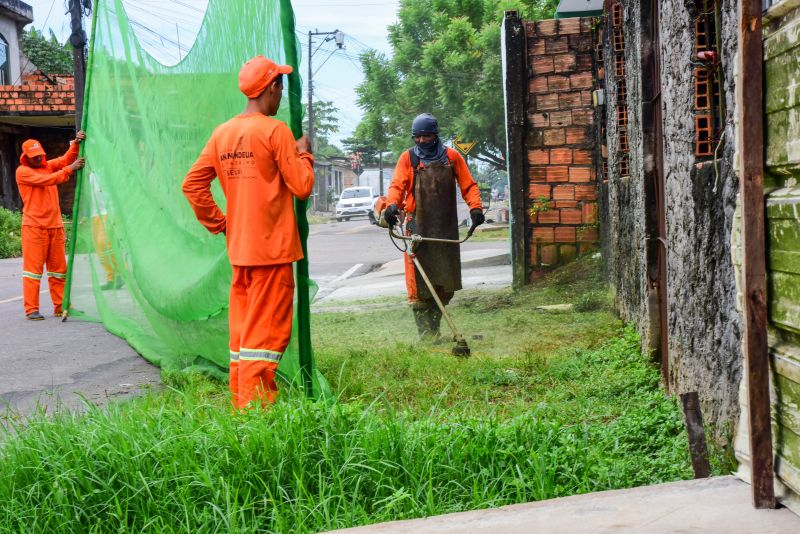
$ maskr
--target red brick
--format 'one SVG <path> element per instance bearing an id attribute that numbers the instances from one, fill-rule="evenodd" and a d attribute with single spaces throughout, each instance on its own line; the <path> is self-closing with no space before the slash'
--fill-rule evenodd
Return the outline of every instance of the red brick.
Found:
<path id="1" fill-rule="evenodd" d="M 529 52 L 529 56 L 536 56 L 545 54 L 545 39 L 535 38 L 530 40 L 528 48 Z"/>
<path id="2" fill-rule="evenodd" d="M 571 75 L 570 78 L 570 84 L 572 89 L 588 89 L 592 88 L 593 84 L 593 80 L 591 72 L 579 72 Z"/>
<path id="3" fill-rule="evenodd" d="M 554 111 L 550 113 L 550 126 L 554 127 L 561 126 L 570 126 L 572 123 L 572 115 L 570 111 Z"/>
<path id="4" fill-rule="evenodd" d="M 597 248 L 596 244 L 592 243 L 579 243 L 578 246 L 579 254 L 583 254 L 596 250 Z"/>
<path id="5" fill-rule="evenodd" d="M 528 160 L 530 164 L 535 165 L 546 165 L 550 163 L 550 152 L 547 150 L 532 150 L 528 152 Z"/>
<path id="6" fill-rule="evenodd" d="M 565 132 L 563 128 L 556 128 L 554 129 L 549 129 L 544 131 L 544 146 L 559 146 L 565 144 Z"/>
<path id="7" fill-rule="evenodd" d="M 568 53 L 569 54 L 564 54 L 553 56 L 553 67 L 552 71 L 559 73 L 573 71 L 575 68 L 576 62 L 574 54 Z"/>
<path id="8" fill-rule="evenodd" d="M 590 90 L 584 90 L 582 91 L 581 92 L 581 104 L 584 106 L 588 107 L 592 107 L 593 105 L 592 91 Z"/>
<path id="9" fill-rule="evenodd" d="M 568 148 L 558 148 L 550 150 L 550 164 L 568 164 L 572 163 L 572 150 Z"/>
<path id="10" fill-rule="evenodd" d="M 531 182 L 546 182 L 546 167 L 542 166 L 531 166 L 529 172 L 529 177 Z"/>
<path id="11" fill-rule="evenodd" d="M 529 114 L 529 119 L 534 128 L 539 128 L 546 127 L 550 126 L 549 114 L 546 112 L 544 113 L 533 113 Z"/>
<path id="12" fill-rule="evenodd" d="M 559 224 L 560 220 L 559 211 L 554 209 L 545 209 L 537 212 L 537 220 L 538 224 Z"/>
<path id="13" fill-rule="evenodd" d="M 574 243 L 576 240 L 576 227 L 565 227 L 556 227 L 554 230 L 554 241 L 558 243 Z"/>
<path id="14" fill-rule="evenodd" d="M 569 181 L 568 168 L 567 166 L 548 166 L 546 173 L 547 178 L 547 182 L 565 182 Z"/>
<path id="15" fill-rule="evenodd" d="M 569 167 L 569 181 L 572 182 L 583 182 L 583 183 L 591 181 L 591 169 L 588 167 Z"/>
<path id="16" fill-rule="evenodd" d="M 553 57 L 549 56 L 542 56 L 538 57 L 534 57 L 532 65 L 534 74 L 538 74 L 549 73 L 554 71 L 554 62 Z"/>
<path id="17" fill-rule="evenodd" d="M 552 75 L 547 77 L 547 87 L 549 91 L 565 91 L 570 89 L 570 80 L 567 76 L 559 75 Z"/>
<path id="18" fill-rule="evenodd" d="M 535 97 L 536 101 L 536 111 L 554 110 L 558 110 L 559 106 L 558 94 L 554 93 L 548 93 L 546 94 L 538 95 Z"/>
<path id="19" fill-rule="evenodd" d="M 566 144 L 570 145 L 581 144 L 585 143 L 587 139 L 587 135 L 586 128 L 566 128 Z"/>
<path id="20" fill-rule="evenodd" d="M 569 41 L 567 37 L 560 37 L 553 39 L 548 39 L 545 44 L 546 53 L 551 54 L 563 54 L 569 51 Z"/>
<path id="21" fill-rule="evenodd" d="M 574 188 L 574 200 L 586 200 L 595 201 L 597 197 L 596 185 L 575 185 Z"/>
<path id="22" fill-rule="evenodd" d="M 593 23 L 595 19 L 591 17 L 581 17 L 581 31 L 585 33 L 590 33 L 593 29 Z"/>
<path id="23" fill-rule="evenodd" d="M 567 18 L 559 20 L 559 34 L 563 35 L 578 34 L 581 32 L 580 18 Z"/>
<path id="24" fill-rule="evenodd" d="M 538 253 L 539 246 L 535 244 L 531 244 L 530 246 L 529 244 L 530 252 L 530 263 L 533 267 L 539 264 Z"/>
<path id="25" fill-rule="evenodd" d="M 576 186 L 562 185 L 553 187 L 553 200 L 576 200 Z"/>
<path id="26" fill-rule="evenodd" d="M 577 165 L 592 165 L 592 153 L 590 150 L 576 149 L 573 152 L 573 163 Z"/>
<path id="27" fill-rule="evenodd" d="M 581 93 L 577 92 L 568 92 L 559 94 L 559 105 L 560 109 L 569 109 L 578 107 L 582 107 L 581 97 Z"/>
<path id="28" fill-rule="evenodd" d="M 598 229 L 595 227 L 578 228 L 577 239 L 579 242 L 583 242 L 594 243 L 598 241 Z M 556 236 L 557 239 L 557 233 Z"/>
<path id="29" fill-rule="evenodd" d="M 538 241 L 552 243 L 554 240 L 554 229 L 551 227 L 534 227 L 532 230 L 532 236 L 535 241 Z"/>
<path id="30" fill-rule="evenodd" d="M 582 214 L 581 210 L 575 209 L 562 209 L 561 212 L 561 224 L 581 224 L 582 220 Z"/>
<path id="31" fill-rule="evenodd" d="M 534 76 L 531 80 L 529 84 L 529 92 L 533 94 L 544 93 L 548 91 L 547 77 L 541 76 Z"/>
<path id="32" fill-rule="evenodd" d="M 551 202 L 552 207 L 557 209 L 561 209 L 565 208 L 570 209 L 578 207 L 578 202 L 573 200 L 560 200 Z"/>
<path id="33" fill-rule="evenodd" d="M 572 111 L 573 125 L 592 125 L 594 118 L 593 109 L 573 109 Z"/>
<path id="34" fill-rule="evenodd" d="M 558 21 L 553 19 L 549 20 L 538 21 L 536 24 L 536 34 L 543 36 L 552 36 L 557 35 L 558 31 Z"/>
<path id="35" fill-rule="evenodd" d="M 545 185 L 531 184 L 529 190 L 529 195 L 532 200 L 537 201 L 540 199 L 551 200 L 551 185 Z"/>
<path id="36" fill-rule="evenodd" d="M 558 249 L 556 245 L 547 245 L 541 247 L 541 265 L 547 266 L 554 265 L 558 264 Z"/>
<path id="37" fill-rule="evenodd" d="M 582 207 L 582 224 L 597 224 L 597 204 L 593 203 L 585 203 Z"/>

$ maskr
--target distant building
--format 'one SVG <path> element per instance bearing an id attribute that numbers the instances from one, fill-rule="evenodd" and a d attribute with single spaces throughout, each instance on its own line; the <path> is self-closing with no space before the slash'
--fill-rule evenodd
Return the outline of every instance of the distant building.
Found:
<path id="1" fill-rule="evenodd" d="M 383 188 L 380 187 L 380 169 L 377 167 L 366 167 L 358 177 L 358 186 L 372 187 L 374 192 L 380 192 L 381 195 L 386 195 L 393 176 L 395 163 L 384 163 L 383 172 Z"/>
<path id="2" fill-rule="evenodd" d="M 358 180 L 349 158 L 345 157 L 335 157 L 327 159 L 315 161 L 315 184 L 313 193 L 312 204 L 313 209 L 317 211 L 333 211 L 336 199 L 344 189 L 357 185 Z"/>
<path id="3" fill-rule="evenodd" d="M 557 19 L 580 17 L 587 17 L 603 14 L 603 0 L 561 0 L 557 9 L 555 17 Z"/>
<path id="4" fill-rule="evenodd" d="M 33 22 L 32 6 L 18 0 L 0 0 L 0 206 L 10 209 L 21 209 L 21 202 L 15 180 L 15 172 L 18 165 L 22 142 L 28 138 L 35 138 L 42 142 L 50 158 L 61 154 L 67 149 L 69 141 L 74 137 L 74 121 L 75 111 L 74 78 L 70 75 L 45 75 L 38 73 L 37 68 L 25 55 L 21 47 L 23 27 Z M 74 180 L 59 186 L 62 210 L 71 213 L 74 192 Z"/>

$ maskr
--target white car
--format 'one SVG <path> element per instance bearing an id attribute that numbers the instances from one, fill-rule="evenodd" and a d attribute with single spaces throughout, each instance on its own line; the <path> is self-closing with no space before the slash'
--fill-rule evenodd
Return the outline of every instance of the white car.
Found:
<path id="1" fill-rule="evenodd" d="M 352 187 L 343 190 L 335 206 L 335 216 L 337 221 L 348 220 L 352 217 L 361 216 L 368 216 L 372 210 L 376 195 L 370 187 Z"/>

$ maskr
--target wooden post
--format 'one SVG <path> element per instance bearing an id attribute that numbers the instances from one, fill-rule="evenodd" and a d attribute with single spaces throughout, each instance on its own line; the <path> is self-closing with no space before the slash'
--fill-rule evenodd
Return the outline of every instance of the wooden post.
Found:
<path id="1" fill-rule="evenodd" d="M 737 105 L 739 122 L 738 149 L 740 156 L 740 192 L 743 247 L 742 270 L 743 288 L 745 378 L 748 387 L 749 433 L 753 503 L 755 508 L 775 508 L 774 475 L 769 388 L 769 369 L 767 333 L 766 286 L 765 215 L 763 188 L 764 147 L 763 128 L 764 119 L 763 88 L 762 9 L 761 0 L 739 0 L 739 57 L 737 86 L 740 92 Z"/>
<path id="2" fill-rule="evenodd" d="M 528 234 L 529 218 L 527 214 L 528 196 L 528 182 L 526 174 L 526 164 L 527 158 L 525 140 L 527 119 L 526 114 L 528 85 L 527 81 L 526 46 L 526 33 L 524 23 L 516 11 L 506 11 L 502 28 L 502 41 L 506 119 L 507 149 L 507 167 L 509 180 L 511 253 L 513 287 L 517 289 L 528 283 L 529 259 L 529 251 Z"/>
<path id="3" fill-rule="evenodd" d="M 72 32 L 70 38 L 70 43 L 72 47 L 74 75 L 75 107 L 75 119 L 76 131 L 81 129 L 82 123 L 83 106 L 85 87 L 86 60 L 85 56 L 86 34 L 83 29 L 82 22 L 83 3 L 82 0 L 69 0 L 69 8 L 71 28 Z"/>
<path id="4" fill-rule="evenodd" d="M 697 392 L 679 394 L 680 396 L 683 408 L 690 452 L 695 478 L 708 478 L 711 473 L 708 455 L 703 420 L 699 400 Z"/>

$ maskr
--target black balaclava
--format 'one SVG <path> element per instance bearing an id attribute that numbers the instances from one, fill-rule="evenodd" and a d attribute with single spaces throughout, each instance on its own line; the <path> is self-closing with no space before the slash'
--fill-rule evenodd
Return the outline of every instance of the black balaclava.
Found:
<path id="1" fill-rule="evenodd" d="M 424 113 L 417 116 L 412 123 L 412 136 L 431 134 L 436 135 L 435 139 L 427 143 L 417 143 L 412 149 L 423 164 L 428 164 L 438 162 L 447 163 L 446 148 L 439 137 L 438 121 L 434 116 L 429 113 Z"/>

